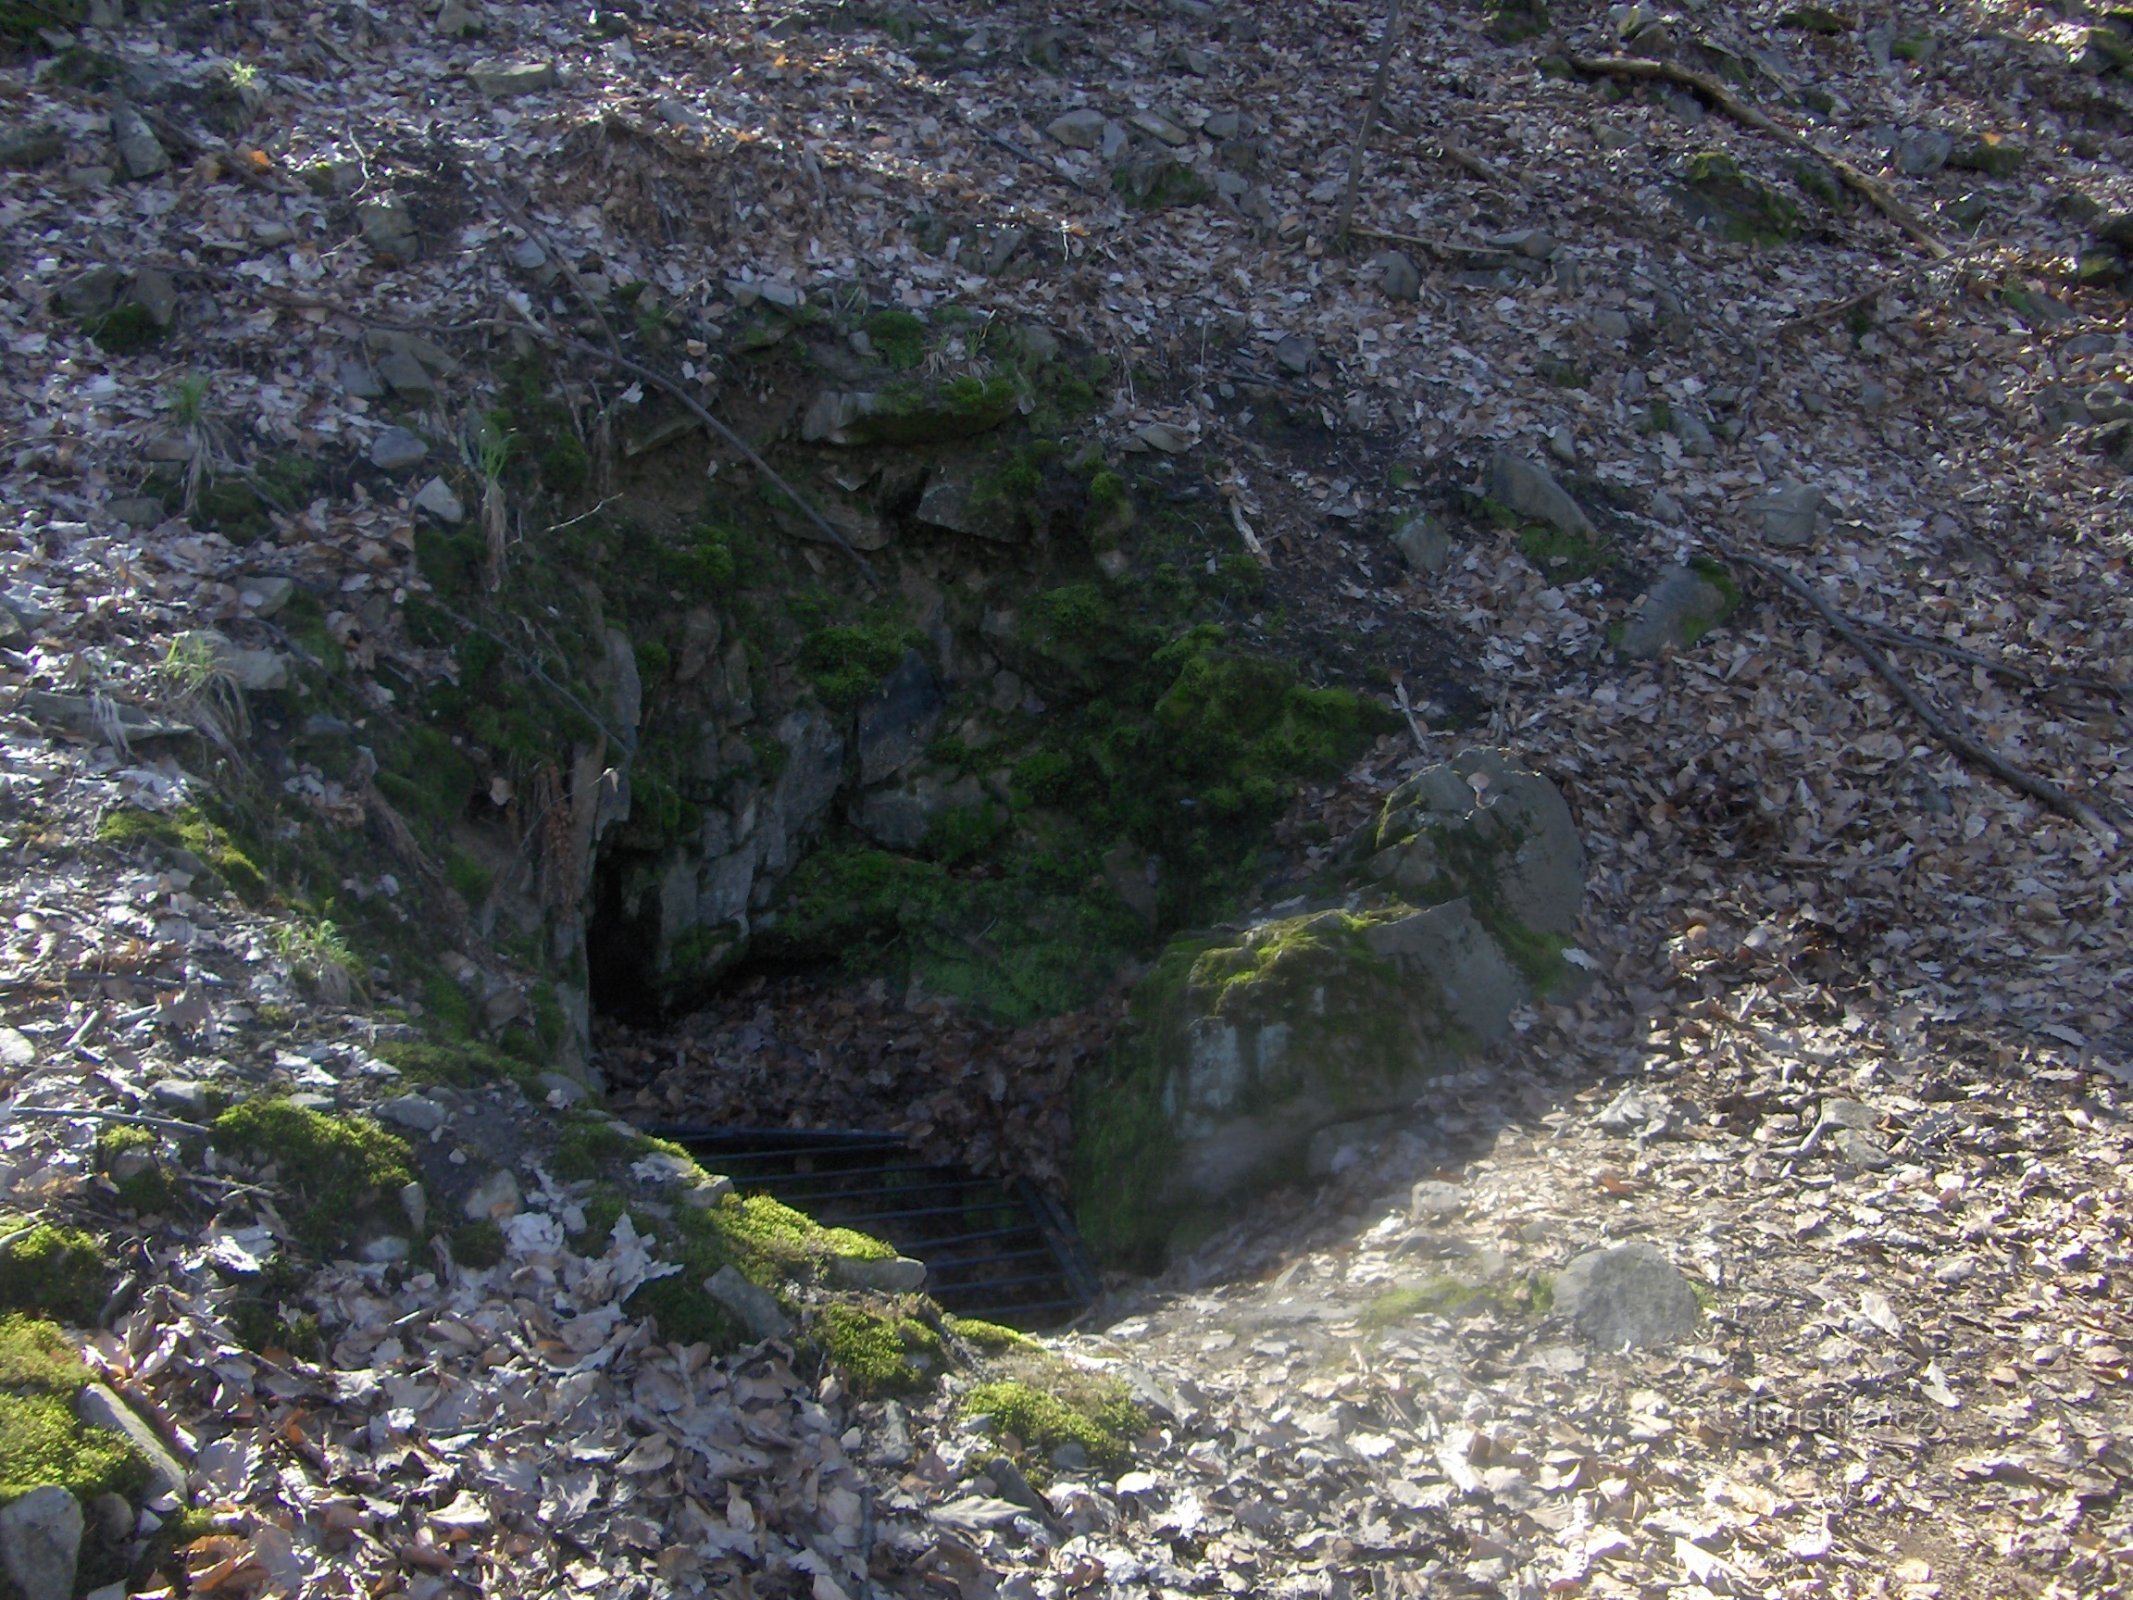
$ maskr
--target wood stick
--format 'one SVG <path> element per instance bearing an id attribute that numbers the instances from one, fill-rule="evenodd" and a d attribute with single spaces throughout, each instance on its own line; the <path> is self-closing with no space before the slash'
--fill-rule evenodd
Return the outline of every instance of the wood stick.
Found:
<path id="1" fill-rule="evenodd" d="M 1357 197 L 1369 136 L 1380 115 L 1393 61 L 1404 25 L 1403 0 L 1391 0 L 1375 76 L 1350 154 L 1348 175 L 1334 235 L 1337 240 L 1348 236 Z"/>
<path id="2" fill-rule="evenodd" d="M 1720 557 L 1768 575 L 1817 614 L 1854 649 L 1935 737 L 1955 755 L 2053 810 L 2115 841 L 2117 831 L 2103 819 L 2106 810 L 2121 827 L 2129 822 L 2114 804 L 2085 802 L 2050 781 L 2020 768 L 1927 700 L 1872 642 L 1863 626 L 1832 605 L 1792 568 L 1771 559 L 1719 546 Z"/>
<path id="3" fill-rule="evenodd" d="M 1916 213 L 1896 199 L 1884 186 L 1842 158 L 1828 154 L 1813 143 L 1734 94 L 1712 76 L 1667 62 L 1630 57 L 1571 57 L 1572 69 L 1591 76 L 1607 75 L 1670 83 L 1693 90 L 1738 123 L 1773 137 L 1790 148 L 1809 154 L 1829 166 L 1846 185 L 1864 198 L 1937 261 L 1953 253 Z"/>

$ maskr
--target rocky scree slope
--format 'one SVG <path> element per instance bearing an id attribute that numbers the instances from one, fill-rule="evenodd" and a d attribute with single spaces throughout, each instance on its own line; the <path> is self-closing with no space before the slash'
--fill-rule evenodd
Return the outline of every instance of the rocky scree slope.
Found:
<path id="1" fill-rule="evenodd" d="M 763 27 L 713 7 L 578 14 L 447 6 L 432 18 L 88 14 L 9 68 L 26 135 L 6 150 L 13 436 L 8 827 L 24 854 L 12 939 L 10 1193 L 122 1241 L 130 1302 L 35 1309 L 106 1330 L 84 1353 L 186 1453 L 184 1500 L 231 1507 L 181 1558 L 203 1576 L 321 1587 L 390 1568 L 426 1587 L 469 1565 L 491 1586 L 686 1581 L 715 1568 L 882 1582 L 1334 1586 L 1528 1583 L 2108 1588 L 2119 1558 L 2118 1091 L 2122 895 L 2113 842 L 1978 774 L 1900 715 L 1890 684 L 1739 556 L 1790 563 L 1990 743 L 2113 815 L 2122 573 L 2124 93 L 2115 22 L 1901 8 L 1869 28 L 1837 13 L 1462 13 L 1414 19 L 1357 214 L 1391 255 L 1327 253 L 1351 118 L 1378 41 L 1350 10 L 1174 9 L 1149 17 L 794 12 Z M 1657 1230 L 1729 1324 L 1645 1388 L 1610 1388 L 1528 1324 L 1543 1284 L 1483 1296 L 1424 1280 L 1373 1324 L 1476 1306 L 1465 1390 L 1435 1322 L 1418 1322 L 1437 1403 L 1403 1370 L 1383 1403 L 1406 1433 L 1307 1411 L 1246 1452 L 1207 1449 L 1190 1406 L 1139 1441 L 1156 1484 L 1109 1476 L 1104 1430 L 1048 1441 L 1049 1500 L 1031 1506 L 986 1443 L 905 1452 L 884 1402 L 849 1445 L 839 1424 L 864 1358 L 822 1388 L 775 1354 L 708 1369 L 615 1306 L 687 1242 L 668 1155 L 597 1119 L 540 1128 L 493 1081 L 572 1062 L 571 953 L 400 935 L 399 896 L 495 887 L 477 844 L 455 864 L 402 780 L 443 772 L 461 799 L 543 818 L 558 869 L 586 860 L 608 760 L 496 771 L 378 749 L 412 689 L 467 669 L 436 575 L 482 584 L 497 484 L 505 571 L 548 478 L 599 494 L 626 451 L 601 402 L 642 403 L 600 358 L 520 392 L 562 407 L 517 463 L 477 420 L 503 398 L 442 330 L 503 313 L 652 338 L 678 305 L 668 360 L 795 339 L 799 310 L 872 272 L 864 311 L 968 301 L 1108 359 L 1096 424 L 1121 455 L 1206 457 L 1236 544 L 1273 592 L 1350 601 L 1344 623 L 1239 597 L 1235 628 L 1380 662 L 1427 627 L 1467 638 L 1486 671 L 1409 695 L 1425 747 L 1384 747 L 1323 805 L 1326 849 L 1437 749 L 1429 726 L 1456 710 L 1570 786 L 1593 867 L 1595 992 L 1522 1034 L 1574 1072 L 1629 1069 L 1687 1107 L 1621 1107 L 1635 1162 L 1575 1166 L 1578 1201 L 1534 1222 L 1547 1260 L 1650 1223 L 1638 1197 L 1687 1183 L 1699 1210 Z M 550 594 L 561 644 L 513 634 L 489 662 L 593 748 L 644 664 Z M 309 1215 L 290 1153 L 337 1152 L 378 1259 L 306 1286 L 273 1275 Z M 1607 65 L 1622 48 L 1716 82 L 1884 184 L 1960 254 L 1943 259 L 1688 79 L 1646 83 Z M 246 749 L 316 739 L 269 772 L 321 825 L 293 838 L 210 809 L 211 746 Z M 1778 1206 L 1787 1282 L 1832 1320 L 1771 1310 L 1709 1250 L 1761 1205 Z M 1330 1280 L 1325 1246 L 1370 1223 L 1367 1159 L 1331 1152 L 1351 1186 L 1298 1218 L 1291 1285 Z M 1515 1410 L 1497 1328 L 1573 1380 L 1589 1429 Z M 1722 1458 L 1695 1372 L 1794 1419 L 1772 1444 Z M 85 1107 L 217 1128 L 213 1158 L 97 1144 Z M 1248 1353 L 1321 1388 L 1383 1347 L 1343 1335 Z M 1680 1129 L 1741 1140 L 1740 1190 L 1700 1191 L 1673 1163 Z M 1345 1487 L 1396 1458 L 1388 1499 L 1287 1507 L 1274 1456 Z M 107 1536 L 147 1557 L 178 1507 L 129 1480 Z M 1534 1127 L 1578 1104 L 1547 1074 L 1478 1091 Z M 1655 663 L 1619 660 L 1666 586 L 1695 603 Z M 1258 1471 L 1262 1504 L 1195 1509 L 1184 1485 Z M 467 1214 L 510 1127 L 539 1154 Z M 1575 510 L 1517 486 L 1504 458 L 1555 463 Z M 269 698 L 329 680 L 351 687 L 314 725 Z M 865 1250 L 769 1227 L 809 1273 Z M 509 165 L 534 186 L 477 210 L 468 176 Z M 1491 1187 L 1470 1146 L 1391 1147 Z M 539 1483 L 558 1437 L 595 1440 L 551 1500 Z M 389 1257 L 459 1218 L 435 1273 Z M 1264 1256 L 1230 1238 L 1180 1272 L 1241 1270 Z M 1536 1185 L 1540 1155 L 1515 1132 L 1489 1158 Z M 1894 1396 L 1928 1405 L 1873 1433 L 1855 1403 Z M 1401 1223 L 1399 1259 L 1476 1240 Z M 408 1156 L 347 1112 L 393 1101 Z M 1914 1254 L 1948 1257 L 1945 1277 L 1871 1282 Z M 573 1191 L 566 1145 L 626 1191 Z M 162 1169 L 185 1186 L 175 1211 L 136 1182 Z M 1206 1375 L 1222 1350 L 1162 1345 Z M 745 420 L 746 377 L 709 392 Z"/>

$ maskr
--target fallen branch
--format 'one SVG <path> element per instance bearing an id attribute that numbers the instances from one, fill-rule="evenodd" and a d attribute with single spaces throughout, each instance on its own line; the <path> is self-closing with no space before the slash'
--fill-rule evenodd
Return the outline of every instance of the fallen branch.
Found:
<path id="1" fill-rule="evenodd" d="M 1590 76 L 1613 76 L 1670 83 L 1690 89 L 1743 126 L 1767 134 L 1792 149 L 1806 153 L 1830 167 L 1847 187 L 1859 194 L 1938 261 L 1953 254 L 1922 219 L 1878 182 L 1844 159 L 1825 152 L 1814 143 L 1733 94 L 1714 77 L 1671 63 L 1640 58 L 1612 57 L 1571 57 L 1572 69 Z"/>
<path id="2" fill-rule="evenodd" d="M 213 1131 L 204 1126 L 179 1120 L 79 1106 L 55 1107 L 11 1106 L 0 1107 L 0 1122 L 18 1117 L 60 1120 L 89 1119 L 147 1128 L 189 1136 L 206 1137 Z"/>
<path id="3" fill-rule="evenodd" d="M 2121 702 L 2133 697 L 2133 687 L 2110 679 L 2033 669 L 1973 652 L 1946 642 L 1881 623 L 1861 623 L 1862 627 L 1881 643 L 1938 655 L 2043 694 L 2065 689 Z"/>
<path id="4" fill-rule="evenodd" d="M 1803 312 L 1777 325 L 1770 335 L 1772 339 L 1781 339 L 1844 319 L 1857 310 L 1869 305 L 1933 267 L 1950 265 L 1983 255 L 2001 244 L 1999 240 L 1980 240 L 1945 257 L 1912 262 L 1888 274 L 1868 288 L 1810 312 Z"/>
<path id="5" fill-rule="evenodd" d="M 2117 829 L 2133 823 L 2114 804 L 2082 801 L 2055 784 L 2014 764 L 1949 714 L 1932 704 L 1886 657 L 1869 636 L 1869 628 L 1835 607 L 1792 568 L 1766 557 L 1719 547 L 1721 559 L 1767 574 L 1816 614 L 1855 650 L 1940 743 L 1963 760 L 2101 836 L 2115 839 Z"/>
<path id="6" fill-rule="evenodd" d="M 535 226 L 522 209 L 498 190 L 492 190 L 492 198 L 509 223 L 549 256 L 569 283 L 573 291 L 598 323 L 613 354 L 620 356 L 621 346 L 602 308 L 590 293 L 581 276 L 565 254 L 556 248 L 553 241 Z"/>
<path id="7" fill-rule="evenodd" d="M 1338 217 L 1333 233 L 1335 239 L 1343 239 L 1349 234 L 1370 134 L 1381 113 L 1392 64 L 1404 25 L 1403 0 L 1391 0 L 1375 76 L 1350 154 L 1348 174 Z"/>
<path id="8" fill-rule="evenodd" d="M 1411 245 L 1441 256 L 1452 257 L 1485 257 L 1507 262 L 1517 257 L 1517 252 L 1494 246 L 1442 239 L 1358 225 L 1349 230 L 1353 236 L 1391 243 Z"/>

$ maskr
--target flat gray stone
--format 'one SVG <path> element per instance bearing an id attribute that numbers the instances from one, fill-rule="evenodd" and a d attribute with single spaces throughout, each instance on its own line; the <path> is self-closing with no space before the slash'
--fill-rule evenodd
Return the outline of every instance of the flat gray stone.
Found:
<path id="1" fill-rule="evenodd" d="M 126 293 L 126 302 L 141 307 L 159 329 L 168 329 L 174 324 L 178 302 L 178 289 L 169 274 L 157 268 L 145 267 L 136 273 Z"/>
<path id="2" fill-rule="evenodd" d="M 395 198 L 360 203 L 356 209 L 358 229 L 365 242 L 378 255 L 390 263 L 406 263 L 420 256 L 420 235 L 404 205 Z"/>
<path id="3" fill-rule="evenodd" d="M 129 179 L 142 180 L 156 176 L 169 169 L 171 159 L 147 121 L 131 107 L 121 106 L 112 114 L 112 130 L 114 145 L 121 165 Z"/>
<path id="4" fill-rule="evenodd" d="M 60 307 L 74 317 L 90 317 L 111 310 L 125 285 L 125 275 L 115 266 L 97 265 L 77 274 L 60 285 L 55 296 Z"/>
<path id="5" fill-rule="evenodd" d="M 436 389 L 435 378 L 418 359 L 405 350 L 388 350 L 379 359 L 376 366 L 377 375 L 395 392 L 417 398 L 433 395 Z"/>
<path id="6" fill-rule="evenodd" d="M 501 98 L 521 96 L 553 87 L 557 80 L 554 65 L 547 63 L 520 63 L 507 65 L 472 69 L 467 75 L 468 81 L 486 95 Z"/>
<path id="7" fill-rule="evenodd" d="M 449 1119 L 449 1111 L 436 1101 L 419 1094 L 409 1094 L 386 1101 L 380 1105 L 378 1113 L 381 1118 L 403 1128 L 426 1134 L 443 1127 Z"/>
<path id="8" fill-rule="evenodd" d="M 431 477 L 414 497 L 413 503 L 416 508 L 449 525 L 456 525 L 464 520 L 466 511 L 460 498 L 441 477 Z"/>
<path id="9" fill-rule="evenodd" d="M 1373 257 L 1373 264 L 1378 268 L 1380 285 L 1388 298 L 1404 301 L 1419 299 L 1422 283 L 1420 271 L 1410 256 L 1396 249 L 1386 249 Z"/>
<path id="10" fill-rule="evenodd" d="M 1783 481 L 1748 503 L 1746 510 L 1749 519 L 1765 542 L 1777 548 L 1803 548 L 1812 542 L 1824 497 L 1817 488 Z"/>
<path id="11" fill-rule="evenodd" d="M 1724 618 L 1729 608 L 1727 595 L 1711 579 L 1689 567 L 1677 566 L 1664 570 L 1644 597 L 1636 614 L 1623 633 L 1618 652 L 1626 659 L 1653 659 L 1667 651 L 1688 648 Z"/>
<path id="12" fill-rule="evenodd" d="M 133 528 L 155 527 L 165 519 L 166 511 L 162 501 L 155 496 L 122 496 L 109 502 L 107 509 L 114 518 Z"/>
<path id="13" fill-rule="evenodd" d="M 1597 531 L 1588 517 L 1545 467 L 1508 451 L 1499 451 L 1492 460 L 1488 489 L 1489 496 L 1521 516 L 1537 519 L 1567 534 L 1590 539 Z"/>
<path id="14" fill-rule="evenodd" d="M 145 1493 L 150 1500 L 167 1495 L 184 1498 L 188 1473 L 160 1437 L 119 1395 L 101 1383 L 91 1383 L 82 1389 L 75 1400 L 75 1415 L 83 1423 L 123 1434 L 149 1467 L 149 1477 Z"/>
<path id="15" fill-rule="evenodd" d="M 1672 1342 L 1692 1332 L 1701 1320 L 1701 1308 L 1690 1284 L 1661 1251 L 1648 1243 L 1636 1242 L 1587 1252 L 1574 1259 L 1555 1282 L 1554 1305 L 1589 1342 L 1607 1349 L 1640 1348 Z"/>
<path id="16" fill-rule="evenodd" d="M 393 426 L 382 431 L 370 446 L 369 457 L 372 465 L 384 471 L 404 471 L 420 463 L 428 454 L 427 444 L 406 428 Z"/>
<path id="17" fill-rule="evenodd" d="M 380 375 L 369 364 L 352 360 L 344 360 L 339 364 L 338 375 L 343 392 L 351 397 L 365 399 L 378 399 L 385 395 L 386 387 Z"/>
<path id="18" fill-rule="evenodd" d="M 1047 134 L 1057 142 L 1075 149 L 1095 149 L 1101 140 L 1107 119 L 1102 113 L 1091 108 L 1081 108 L 1064 113 L 1047 125 Z"/>
<path id="19" fill-rule="evenodd" d="M 1460 1186 L 1439 1180 L 1420 1180 L 1413 1185 L 1410 1193 L 1409 1216 L 1416 1221 L 1442 1221 L 1457 1215 L 1466 1206 L 1466 1193 Z"/>
<path id="20" fill-rule="evenodd" d="M 1955 148 L 1955 141 L 1947 134 L 1935 129 L 1907 129 L 1899 136 L 1894 154 L 1895 163 L 1901 173 L 1908 176 L 1922 176 L 1931 174 L 1947 164 Z"/>
<path id="21" fill-rule="evenodd" d="M 761 1340 L 781 1338 L 792 1332 L 792 1324 L 772 1294 L 749 1280 L 730 1263 L 704 1282 L 705 1291 L 738 1317 L 754 1339 Z"/>
<path id="22" fill-rule="evenodd" d="M 286 608 L 295 593 L 295 583 L 291 578 L 279 575 L 263 575 L 243 580 L 240 589 L 240 600 L 251 609 L 254 615 L 261 618 L 271 618 Z"/>
<path id="23" fill-rule="evenodd" d="M 15 1028 L 0 1026 L 0 1068 L 18 1071 L 32 1066 L 38 1057 L 36 1047 L 28 1037 Z"/>
<path id="24" fill-rule="evenodd" d="M 471 1221 L 501 1221 L 517 1213 L 521 1205 L 521 1189 L 513 1173 L 506 1168 L 498 1168 L 475 1186 L 462 1203 L 462 1212 Z"/>
<path id="25" fill-rule="evenodd" d="M 0 1510 L 0 1567 L 24 1600 L 71 1600 L 84 1522 L 82 1507 L 65 1488 L 49 1485 L 32 1489 Z"/>

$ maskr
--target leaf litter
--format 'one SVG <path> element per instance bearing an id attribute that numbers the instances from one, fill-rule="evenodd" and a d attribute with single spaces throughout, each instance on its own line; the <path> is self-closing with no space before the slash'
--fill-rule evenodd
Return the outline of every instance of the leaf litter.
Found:
<path id="1" fill-rule="evenodd" d="M 1283 404 L 1427 472 L 1469 477 L 1493 448 L 1567 437 L 1628 561 L 1652 565 L 1734 542 L 1751 499 L 1793 479 L 1821 489 L 1828 525 L 1791 563 L 1850 617 L 1931 644 L 1897 652 L 1911 680 L 2028 768 L 2124 812 L 2125 473 L 2054 435 L 2065 399 L 2128 381 L 2122 300 L 2067 282 L 2081 208 L 2133 206 L 2124 168 L 2080 124 L 2123 107 L 2123 80 L 2069 72 L 2081 35 L 2052 14 L 1894 6 L 1874 29 L 1807 36 L 1772 4 L 1686 19 L 1561 8 L 1566 42 L 1727 62 L 1832 154 L 1881 171 L 1894 127 L 2024 135 L 2030 164 L 1988 184 L 1982 249 L 1921 269 L 1894 228 L 1840 213 L 1785 250 L 1758 254 L 1675 225 L 1676 156 L 1708 148 L 1776 181 L 1776 152 L 1691 97 L 1560 78 L 1458 8 L 1414 17 L 1361 191 L 1374 227 L 1440 242 L 1416 302 L 1392 302 L 1324 241 L 1378 20 L 1355 7 L 930 7 L 914 30 L 858 15 L 651 3 L 605 36 L 568 7 L 486 8 L 479 41 L 447 38 L 423 14 L 266 4 L 227 24 L 181 18 L 83 32 L 148 79 L 194 81 L 240 55 L 283 93 L 258 145 L 159 112 L 176 166 L 133 187 L 112 179 L 110 97 L 16 62 L 3 71 L 14 120 L 59 133 L 67 159 L 3 177 L 8 640 L 0 664 L 12 1106 L 188 1113 L 187 1081 L 371 1089 L 353 1013 L 312 1005 L 302 1051 L 252 1048 L 257 1008 L 305 1000 L 263 917 L 197 899 L 187 873 L 115 868 L 80 843 L 113 805 L 176 806 L 191 785 L 162 742 L 213 711 L 157 690 L 173 637 L 204 625 L 267 641 L 258 553 L 173 519 L 131 530 L 110 513 L 140 457 L 373 443 L 382 420 L 337 380 L 364 318 L 456 325 L 512 303 L 497 257 L 515 232 L 463 176 L 523 176 L 549 247 L 675 296 L 716 336 L 744 307 L 868 275 L 897 304 L 970 296 L 1114 351 L 1127 372 L 1108 429 L 1227 458 L 1233 497 L 1273 571 L 1337 590 L 1360 627 L 1413 616 L 1470 642 L 1481 724 L 1382 748 L 1317 814 L 1352 823 L 1414 765 L 1478 736 L 1528 752 L 1573 796 L 1592 863 L 1588 995 L 1532 1014 L 1507 1058 L 1445 1084 L 1416 1130 L 1352 1152 L 1324 1190 L 1286 1192 L 1060 1349 L 1130 1381 L 1155 1417 L 1133 1473 L 1106 1485 L 1058 1461 L 1043 1516 L 1020 1515 L 944 1401 L 858 1405 L 774 1346 L 720 1361 L 662 1343 L 619 1302 L 656 1265 L 628 1232 L 576 1253 L 553 1198 L 526 1212 L 497 1268 L 336 1266 L 313 1289 L 332 1360 L 245 1351 L 226 1318 L 231 1290 L 283 1230 L 269 1203 L 204 1240 L 135 1230 L 136 1303 L 89 1354 L 184 1452 L 217 1527 L 185 1552 L 199 1592 L 655 1592 L 1252 1593 L 2111 1593 L 2127 1562 L 2126 897 L 2121 841 L 2058 819 L 1953 760 L 1841 643 L 1763 594 L 1692 651 L 1623 667 L 1603 649 L 1634 589 L 1542 571 L 1503 533 L 1468 537 L 1440 578 L 1407 574 L 1357 531 L 1394 506 L 1380 473 L 1294 470 L 1243 418 Z M 1431 1263 L 1493 1283 L 1627 1236 L 1660 1241 L 1708 1295 L 1703 1336 L 1657 1355 L 1596 1352 L 1501 1297 L 1366 1329 L 1369 1304 Z M 326 623 L 358 670 L 428 669 L 391 610 L 417 587 L 405 502 L 356 493 L 276 509 L 272 567 L 339 599 Z M 189 293 L 185 354 L 231 427 L 174 437 L 169 358 L 102 354 L 48 296 L 98 263 L 172 271 Z M 1073 104 L 1176 133 L 1217 200 L 1153 214 L 1120 209 L 1099 158 L 1045 132 Z M 10 1205 L 99 1204 L 88 1115 L 0 1123 Z M 397 186 L 460 250 L 385 271 L 349 248 L 337 204 Z M 995 1096 L 991 1138 L 1039 1168 L 1062 1147 L 1053 1081 Z M 980 1030 L 868 1003 L 796 1026 L 823 1056 L 872 1031 Z M 566 67 L 539 96 L 483 99 L 463 75 L 502 57 Z M 1506 276 L 1495 239 L 1544 224 L 1572 268 Z M 1648 423 L 1654 397 L 1732 427 L 1711 455 Z M 1022 275 L 989 276 L 961 257 L 996 227 L 1021 228 Z M 944 1129 L 967 1065 L 895 1080 Z M 1952 222 L 1974 180 L 1946 167 L 1902 182 Z M 1406 1203 L 1417 1172 L 1464 1189 L 1456 1226 Z M 1630 1087 L 1672 1107 L 1616 1132 L 1599 1115 Z M 299 771 L 321 813 L 361 818 L 363 798 Z M 920 249 L 907 216 L 944 214 L 955 253 Z M 355 181 L 333 199 L 295 180 L 311 165 Z M 1884 282 L 1851 328 L 1824 313 Z"/>

